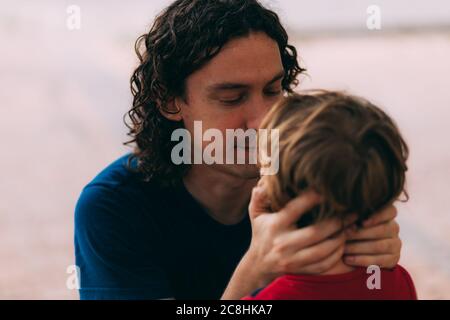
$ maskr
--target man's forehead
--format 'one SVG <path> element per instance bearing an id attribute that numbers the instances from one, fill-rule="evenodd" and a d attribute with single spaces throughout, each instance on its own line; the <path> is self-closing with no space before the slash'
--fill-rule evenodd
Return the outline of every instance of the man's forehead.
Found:
<path id="1" fill-rule="evenodd" d="M 207 81 L 209 86 L 217 83 L 254 83 L 258 81 L 269 81 L 280 73 L 283 69 L 279 48 L 276 42 L 265 34 L 254 34 L 254 35 L 232 40 L 223 47 L 221 51 L 202 68 L 199 71 Z"/>
<path id="2" fill-rule="evenodd" d="M 222 79 L 212 79 L 208 82 L 207 89 L 209 91 L 232 90 L 232 89 L 247 88 L 260 84 L 264 86 L 268 84 L 274 83 L 284 78 L 285 74 L 284 69 L 278 69 L 278 72 L 267 72 L 267 75 L 255 74 L 250 75 L 246 74 L 240 74 L 238 73 L 231 76 L 227 76 Z"/>

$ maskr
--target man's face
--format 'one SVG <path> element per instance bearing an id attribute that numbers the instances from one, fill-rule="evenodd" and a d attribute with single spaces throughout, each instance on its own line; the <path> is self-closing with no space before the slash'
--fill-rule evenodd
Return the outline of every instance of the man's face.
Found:
<path id="1" fill-rule="evenodd" d="M 188 78 L 186 84 L 186 101 L 177 98 L 177 105 L 181 110 L 180 114 L 186 129 L 190 131 L 192 138 L 194 133 L 194 121 L 202 121 L 203 132 L 208 129 L 213 128 L 221 131 L 225 141 L 226 129 L 258 129 L 260 122 L 267 112 L 282 95 L 282 82 L 284 74 L 279 48 L 276 42 L 264 33 L 258 32 L 245 37 L 234 39 L 228 42 L 216 56 L 203 67 Z M 246 161 L 247 164 L 237 164 L 229 165 L 213 164 L 214 168 L 223 172 L 245 178 L 251 179 L 259 176 L 258 169 Z M 210 142 L 203 142 L 204 149 Z"/>

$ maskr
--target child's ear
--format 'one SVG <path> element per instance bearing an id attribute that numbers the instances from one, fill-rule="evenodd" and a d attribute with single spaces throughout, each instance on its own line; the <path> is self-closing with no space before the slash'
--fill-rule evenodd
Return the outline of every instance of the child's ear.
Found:
<path id="1" fill-rule="evenodd" d="M 180 121 L 182 120 L 182 116 L 181 109 L 178 104 L 177 99 L 170 99 L 164 106 L 160 106 L 159 109 L 160 113 L 165 117 L 170 120 L 175 121 Z"/>

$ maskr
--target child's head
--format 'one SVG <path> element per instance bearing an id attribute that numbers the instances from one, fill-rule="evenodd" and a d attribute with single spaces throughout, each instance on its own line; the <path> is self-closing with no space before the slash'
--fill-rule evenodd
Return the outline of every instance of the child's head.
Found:
<path id="1" fill-rule="evenodd" d="M 404 189 L 408 148 L 394 122 L 380 109 L 364 99 L 337 92 L 315 91 L 286 98 L 275 106 L 263 120 L 261 129 L 279 129 L 279 170 L 277 174 L 263 177 L 272 209 L 276 211 L 283 207 L 287 202 L 307 189 L 311 189 L 322 195 L 323 203 L 310 212 L 308 224 L 327 217 L 344 217 L 350 213 L 358 213 L 360 223 L 374 212 L 395 200 L 403 192 L 407 195 Z"/>

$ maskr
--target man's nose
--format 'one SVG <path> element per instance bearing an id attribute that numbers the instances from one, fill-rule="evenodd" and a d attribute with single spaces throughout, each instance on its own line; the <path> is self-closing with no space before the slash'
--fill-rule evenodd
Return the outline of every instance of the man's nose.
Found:
<path id="1" fill-rule="evenodd" d="M 246 124 L 247 128 L 252 129 L 258 129 L 263 119 L 273 104 L 269 102 L 263 97 L 259 97 L 254 99 L 247 105 L 246 116 Z"/>

